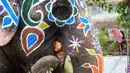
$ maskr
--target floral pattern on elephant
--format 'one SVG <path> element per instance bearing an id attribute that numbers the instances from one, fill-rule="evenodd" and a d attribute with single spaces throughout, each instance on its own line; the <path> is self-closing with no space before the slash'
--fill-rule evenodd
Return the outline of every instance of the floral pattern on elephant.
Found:
<path id="1" fill-rule="evenodd" d="M 95 56 L 97 60 L 98 66 L 92 65 L 88 63 L 83 64 L 82 67 L 87 68 L 91 68 L 92 72 L 95 73 L 103 73 L 103 58 L 100 54 L 96 54 L 95 50 L 93 49 L 86 49 L 87 52 L 91 55 Z"/>
<path id="2" fill-rule="evenodd" d="M 71 5 L 72 9 L 72 13 L 71 13 L 70 17 L 69 17 L 66 19 L 62 20 L 57 18 L 53 15 L 52 8 L 53 7 L 56 0 L 51 1 L 53 2 L 50 1 L 50 2 L 46 4 L 46 9 L 48 12 L 48 19 L 53 22 L 55 22 L 55 23 L 57 26 L 62 27 L 66 24 L 68 25 L 72 25 L 75 21 L 75 17 L 78 13 L 78 9 L 76 5 L 75 0 L 68 0 L 68 1 Z"/>
<path id="3" fill-rule="evenodd" d="M 40 13 L 41 17 L 38 21 L 36 21 L 30 18 L 32 17 L 30 17 L 31 11 L 32 9 L 41 3 L 45 1 L 46 0 L 37 1 L 39 0 L 24 0 L 23 2 L 21 14 L 22 16 L 22 18 L 24 22 L 29 28 L 24 27 L 26 28 L 24 28 L 22 33 L 21 34 L 21 42 L 23 49 L 26 54 L 27 55 L 28 55 L 34 51 L 43 43 L 45 38 L 45 34 L 43 30 L 47 29 L 48 27 L 49 29 L 49 25 L 45 22 L 43 21 L 44 17 L 44 13 L 39 9 L 34 12 L 39 13 Z M 28 4 L 28 5 L 26 8 L 25 6 Z M 28 32 L 29 31 L 31 32 Z M 29 33 L 26 33 L 27 32 Z"/>
<path id="4" fill-rule="evenodd" d="M 102 73 L 103 66 L 101 48 L 99 42 L 96 37 L 94 31 L 93 33 L 94 28 L 93 28 L 91 23 L 86 15 L 84 11 L 86 11 L 86 5 L 84 0 L 13 0 L 17 2 L 13 6 L 10 2 L 10 0 L 0 0 L 0 15 L 3 15 L 6 11 L 5 20 L 11 22 L 14 24 L 6 26 L 2 29 L 0 29 L 0 36 L 0 40 L 4 40 L 1 37 L 4 34 L 3 29 L 4 29 L 6 33 L 8 28 L 8 32 L 12 31 L 9 29 L 14 29 L 15 31 L 11 36 L 10 43 L 9 41 L 5 44 L 1 46 L 1 41 L 0 42 L 0 59 L 4 59 L 5 60 L 0 60 L 0 63 L 4 65 L 6 67 L 4 68 L 0 65 L 1 69 L 0 70 L 2 73 L 7 71 L 7 73 L 42 73 L 70 73 L 68 72 L 75 73 L 80 73 L 78 72 L 87 73 Z M 8 3 L 11 14 L 6 10 L 6 6 L 4 5 L 3 5 L 2 1 L 6 3 Z M 16 18 L 11 18 L 12 20 L 9 19 L 8 15 L 12 16 L 16 15 L 16 16 L 19 21 L 17 22 L 18 24 L 15 23 Z M 15 13 L 11 12 L 13 9 Z M 87 49 L 89 48 L 94 48 L 92 49 Z M 8 33 L 7 38 L 9 34 L 10 33 Z"/>

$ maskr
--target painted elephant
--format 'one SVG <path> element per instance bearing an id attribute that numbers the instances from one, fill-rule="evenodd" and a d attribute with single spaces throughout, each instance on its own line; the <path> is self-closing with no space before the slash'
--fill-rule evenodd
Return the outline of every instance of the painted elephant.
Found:
<path id="1" fill-rule="evenodd" d="M 103 73 L 103 62 L 102 53 L 100 45 L 98 38 L 98 36 L 96 36 L 96 32 L 92 24 L 90 23 L 86 14 L 87 9 L 86 2 L 85 0 L 0 0 L 0 73 Z"/>

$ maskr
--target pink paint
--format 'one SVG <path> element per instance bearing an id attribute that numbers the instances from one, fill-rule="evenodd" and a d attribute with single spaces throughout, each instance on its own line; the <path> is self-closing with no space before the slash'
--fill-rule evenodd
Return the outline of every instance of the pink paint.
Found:
<path id="1" fill-rule="evenodd" d="M 4 29 L 0 29 L 0 46 L 3 46 L 10 42 L 10 41 L 14 35 L 16 31 L 16 29 L 14 29 L 14 28 L 10 30 L 10 28 L 6 28 Z"/>

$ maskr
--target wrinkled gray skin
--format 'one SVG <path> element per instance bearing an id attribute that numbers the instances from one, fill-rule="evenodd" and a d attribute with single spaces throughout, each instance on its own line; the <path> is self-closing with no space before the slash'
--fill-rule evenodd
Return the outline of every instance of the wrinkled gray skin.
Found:
<path id="1" fill-rule="evenodd" d="M 48 23 L 50 26 L 49 28 L 45 30 L 46 35 L 45 42 L 35 51 L 28 56 L 27 57 L 23 50 L 20 41 L 20 34 L 22 30 L 25 26 L 25 25 L 22 20 L 22 18 L 19 24 L 17 32 L 15 34 L 12 39 L 8 44 L 1 47 L 0 48 L 0 73 L 27 73 L 32 71 L 31 69 L 32 67 L 35 63 L 38 64 L 40 63 L 36 63 L 43 58 L 43 60 L 44 60 L 46 56 L 51 55 L 53 56 L 48 60 L 45 63 L 50 63 L 56 61 L 55 63 L 52 63 L 52 66 L 57 66 L 57 68 L 52 72 L 55 73 L 63 73 L 63 68 L 64 67 L 60 66 L 60 63 L 56 53 L 54 50 L 54 43 L 57 39 L 58 40 L 62 43 L 63 47 L 63 51 L 67 54 L 71 56 L 72 62 L 74 69 L 74 73 L 91 73 L 92 71 L 88 69 L 88 70 L 84 68 L 81 68 L 81 65 L 87 62 L 91 63 L 92 64 L 96 64 L 96 61 L 94 57 L 90 57 L 88 54 L 85 50 L 86 49 L 81 49 L 81 54 L 72 53 L 70 49 L 67 48 L 68 44 L 66 38 L 70 38 L 72 36 L 70 35 L 75 35 L 75 34 L 81 38 L 85 40 L 86 45 L 82 47 L 86 47 L 91 48 L 92 46 L 86 42 L 90 42 L 90 41 L 86 39 L 90 39 L 92 37 L 85 38 L 82 31 L 81 31 L 75 28 L 78 26 L 78 21 L 76 16 L 76 23 L 70 26 L 65 26 L 61 28 L 57 27 L 54 23 L 48 20 L 47 16 L 47 12 L 44 7 L 44 6 L 48 0 L 46 2 L 39 5 L 39 6 L 43 11 L 45 15 L 44 16 L 44 21 Z M 66 19 L 71 12 L 67 10 L 63 11 L 59 9 L 54 9 L 54 14 L 60 19 Z M 33 13 L 33 9 L 32 11 L 32 19 L 38 19 L 40 15 Z M 21 8 L 22 1 L 23 0 L 18 0 L 18 4 Z M 56 0 L 60 3 L 64 2 L 66 0 Z M 42 73 L 46 73 L 46 68 L 45 70 L 43 66 L 43 71 Z M 13 27 L 7 29 L 11 29 L 10 30 L 16 28 L 15 26 L 11 26 Z M 84 11 L 84 9 L 80 9 L 83 11 Z M 87 53 L 87 54 L 83 54 L 86 53 Z M 9 32 L 11 31 L 7 31 Z M 42 65 L 42 63 L 40 64 Z M 44 62 L 43 64 L 44 66 Z M 38 72 L 40 73 L 42 72 Z M 64 8 L 64 5 L 63 6 Z M 35 11 L 35 8 L 34 9 Z M 84 59 L 85 58 L 87 59 Z M 48 65 L 47 66 L 48 68 Z"/>

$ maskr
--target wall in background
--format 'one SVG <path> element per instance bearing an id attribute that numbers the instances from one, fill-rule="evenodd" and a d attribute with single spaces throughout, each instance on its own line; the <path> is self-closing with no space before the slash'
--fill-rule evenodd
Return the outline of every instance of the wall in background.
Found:
<path id="1" fill-rule="evenodd" d="M 126 68 L 127 68 L 127 56 L 123 56 L 121 57 L 121 56 L 104 56 L 104 72 L 103 73 L 126 73 Z M 118 65 L 116 66 L 117 62 L 119 61 Z M 114 68 L 116 66 L 116 68 Z M 113 68 L 114 68 L 114 71 Z M 111 71 L 113 71 L 111 72 Z M 120 60 L 120 61 L 119 60 Z"/>

